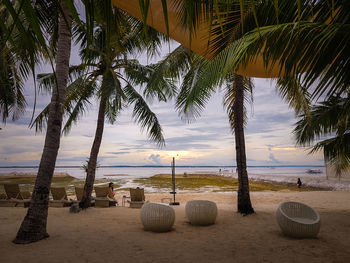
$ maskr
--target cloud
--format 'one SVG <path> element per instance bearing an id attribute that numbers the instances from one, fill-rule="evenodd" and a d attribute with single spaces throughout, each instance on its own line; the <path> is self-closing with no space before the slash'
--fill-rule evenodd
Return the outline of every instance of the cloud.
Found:
<path id="1" fill-rule="evenodd" d="M 153 164 L 161 165 L 162 163 L 160 157 L 161 159 L 160 154 L 158 154 L 154 155 L 156 154 L 152 154 L 147 158 L 152 161 Z"/>
<path id="2" fill-rule="evenodd" d="M 270 153 L 269 156 L 269 160 L 276 163 L 282 163 L 280 161 L 276 159 L 273 153 Z"/>
<path id="3" fill-rule="evenodd" d="M 235 164 L 234 136 L 231 132 L 226 113 L 223 107 L 223 91 L 213 95 L 206 105 L 199 118 L 190 123 L 180 119 L 178 112 L 174 108 L 174 100 L 167 103 L 154 101 L 149 104 L 152 110 L 156 115 L 163 128 L 166 144 L 165 148 L 159 149 L 156 144 L 148 140 L 146 132 L 140 132 L 140 127 L 133 121 L 131 108 L 125 109 L 118 117 L 117 122 L 113 125 L 106 123 L 99 158 L 102 165 L 136 165 L 168 163 L 168 152 L 187 152 L 187 155 L 180 157 L 178 162 L 185 165 L 228 165 Z M 323 164 L 322 155 L 308 155 L 307 152 L 299 149 L 293 150 L 294 139 L 291 135 L 293 129 L 294 113 L 276 94 L 275 87 L 276 81 L 258 79 L 253 79 L 255 85 L 253 111 L 248 104 L 248 123 L 245 130 L 247 155 L 249 164 L 261 165 L 274 163 L 307 164 Z M 25 95 L 28 103 L 27 112 L 17 121 L 1 125 L 0 160 L 0 165 L 15 164 L 19 165 L 30 164 L 38 164 L 41 155 L 45 137 L 45 132 L 35 134 L 34 130 L 28 129 L 34 102 L 34 93 L 33 80 L 26 82 L 25 89 Z M 94 100 L 86 113 L 72 129 L 69 135 L 62 137 L 58 159 L 59 165 L 81 165 L 89 154 L 95 132 L 98 104 Z M 37 101 L 37 113 L 48 104 L 50 95 L 40 95 Z M 74 45 L 71 60 L 72 65 L 78 64 L 78 47 Z M 36 72 L 47 72 L 51 70 L 50 66 L 45 66 Z M 146 64 L 147 56 L 143 54 L 141 63 Z M 278 161 L 274 155 L 274 153 L 278 154 Z M 167 51 L 167 46 L 163 49 Z"/>
<path id="4" fill-rule="evenodd" d="M 123 151 L 125 152 L 106 152 L 106 154 L 110 154 L 119 155 L 131 153 L 127 151 Z"/>

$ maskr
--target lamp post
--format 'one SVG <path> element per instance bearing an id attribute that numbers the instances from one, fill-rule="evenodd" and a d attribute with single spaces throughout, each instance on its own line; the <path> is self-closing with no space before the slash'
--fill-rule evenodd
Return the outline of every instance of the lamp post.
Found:
<path id="1" fill-rule="evenodd" d="M 172 168 L 172 192 L 169 193 L 172 194 L 173 194 L 173 202 L 170 202 L 169 205 L 180 205 L 180 203 L 178 202 L 176 202 L 175 198 L 176 194 L 175 187 L 175 157 L 173 157 L 171 166 Z"/>

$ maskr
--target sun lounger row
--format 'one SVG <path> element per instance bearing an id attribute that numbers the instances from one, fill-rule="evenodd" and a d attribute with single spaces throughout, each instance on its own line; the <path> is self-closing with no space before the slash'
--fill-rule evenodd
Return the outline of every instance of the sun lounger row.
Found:
<path id="1" fill-rule="evenodd" d="M 67 194 L 65 188 L 63 187 L 51 187 L 51 192 L 53 199 L 54 200 L 50 200 L 50 206 L 55 207 L 69 206 L 73 204 L 74 202 L 78 202 L 82 200 L 84 191 L 84 187 L 75 187 L 75 191 L 77 199 L 76 200 L 70 199 L 67 198 Z M 107 186 L 95 186 L 94 188 L 96 195 L 96 197 L 92 200 L 91 201 L 91 206 L 104 207 L 114 206 L 118 203 L 113 199 L 108 196 L 109 194 L 109 187 Z"/>
<path id="2" fill-rule="evenodd" d="M 30 203 L 31 196 L 30 192 L 26 191 L 20 191 L 18 184 L 4 184 L 4 187 L 6 194 L 0 194 L 0 206 L 8 206 L 12 207 L 17 206 L 28 207 Z M 73 202 L 78 202 L 82 200 L 84 188 L 82 187 L 75 187 L 75 191 L 77 199 L 76 200 L 68 199 L 66 191 L 64 187 L 51 187 L 52 200 L 49 201 L 49 205 L 53 207 L 64 207 L 72 205 Z M 90 202 L 92 205 L 96 205 L 98 207 L 104 207 L 115 206 L 117 203 L 117 201 L 109 197 L 109 190 L 108 186 L 95 186 L 94 189 L 96 194 L 96 198 Z M 144 190 L 145 189 L 138 188 L 134 189 L 130 189 L 130 196 L 128 202 L 131 208 L 141 208 L 141 207 L 145 201 Z"/>
<path id="3" fill-rule="evenodd" d="M 4 184 L 4 190 L 5 188 L 6 195 L 4 195 L 4 194 L 0 196 L 0 206 L 14 207 L 17 206 L 28 207 L 30 203 L 31 194 L 27 191 L 20 191 L 18 184 Z"/>

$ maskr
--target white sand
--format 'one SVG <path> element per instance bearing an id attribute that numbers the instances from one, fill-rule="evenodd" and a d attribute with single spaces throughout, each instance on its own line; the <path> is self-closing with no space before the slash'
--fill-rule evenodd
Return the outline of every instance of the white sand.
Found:
<path id="1" fill-rule="evenodd" d="M 105 208 L 91 208 L 76 214 L 70 214 L 68 208 L 49 208 L 48 229 L 51 238 L 27 245 L 16 245 L 11 242 L 15 235 L 26 212 L 25 208 L 0 208 L 0 262 L 109 262 L 201 262 L 327 262 L 350 262 L 350 191 L 332 191 L 327 192 L 253 192 L 251 195 L 256 214 L 243 217 L 236 212 L 236 193 L 186 193 L 176 195 L 181 203 L 180 207 L 174 207 L 176 214 L 176 218 L 173 231 L 166 233 L 155 233 L 143 231 L 140 219 L 140 210 L 125 207 Z M 283 236 L 280 231 L 275 219 L 275 212 L 279 203 L 287 200 L 291 200 L 303 202 L 315 208 L 320 213 L 322 222 L 321 230 L 317 239 L 294 239 Z M 216 224 L 206 227 L 190 226 L 185 216 L 185 202 L 194 199 L 205 199 L 215 201 L 218 206 L 219 212 Z M 145 194 L 148 200 L 158 202 L 169 194 Z"/>

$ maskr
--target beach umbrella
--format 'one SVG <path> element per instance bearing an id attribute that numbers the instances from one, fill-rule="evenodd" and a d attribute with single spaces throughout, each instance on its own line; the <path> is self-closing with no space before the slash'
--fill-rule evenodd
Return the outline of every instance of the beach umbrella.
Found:
<path id="1" fill-rule="evenodd" d="M 213 29 L 209 21 L 202 19 L 199 23 L 198 28 L 192 36 L 189 31 L 184 28 L 181 24 L 177 9 L 176 0 L 167 0 L 167 10 L 169 30 L 169 36 L 173 39 L 200 55 L 208 59 L 212 59 L 214 54 L 209 52 L 212 48 L 213 43 L 211 41 L 208 47 L 208 41 L 210 37 L 209 28 Z M 235 73 L 243 76 L 263 78 L 273 78 L 285 75 L 284 74 L 284 68 L 281 69 L 280 63 L 269 63 L 265 65 L 262 54 L 257 56 L 246 65 L 241 65 Z M 149 2 L 149 7 L 146 21 L 148 25 L 161 32 L 167 35 L 166 22 L 164 18 L 162 2 L 161 0 L 153 0 Z M 112 0 L 112 4 L 128 13 L 132 16 L 142 21 L 143 19 L 139 0 Z"/>

